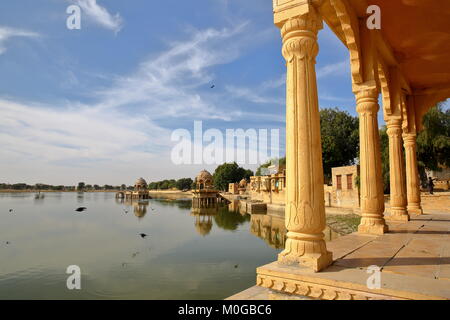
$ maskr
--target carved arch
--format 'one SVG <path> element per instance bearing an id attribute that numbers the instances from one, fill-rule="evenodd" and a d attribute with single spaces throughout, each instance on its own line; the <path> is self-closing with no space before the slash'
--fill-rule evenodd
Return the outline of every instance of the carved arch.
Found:
<path id="1" fill-rule="evenodd" d="M 382 62 L 378 62 L 378 79 L 379 79 L 382 96 L 383 104 L 383 111 L 385 116 L 391 116 L 392 114 L 391 96 L 390 89 L 390 76 L 388 67 L 383 63 Z"/>
<path id="2" fill-rule="evenodd" d="M 347 4 L 346 0 L 329 0 L 331 5 L 335 11 L 345 37 L 346 45 L 349 50 L 351 63 L 351 70 L 353 81 L 356 83 L 363 83 L 361 60 L 360 44 L 359 31 L 359 24 L 358 19 L 352 8 Z"/>

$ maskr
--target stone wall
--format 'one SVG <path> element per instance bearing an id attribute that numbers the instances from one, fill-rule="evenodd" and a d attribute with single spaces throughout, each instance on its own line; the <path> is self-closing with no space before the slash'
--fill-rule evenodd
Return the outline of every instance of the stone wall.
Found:
<path id="1" fill-rule="evenodd" d="M 350 208 L 357 208 L 360 206 L 360 202 L 359 191 L 357 185 L 357 178 L 359 174 L 359 166 L 355 165 L 356 166 L 346 166 L 342 167 L 332 168 L 332 179 L 331 206 L 337 207 Z M 326 189 L 325 195 L 327 195 L 327 191 Z M 325 200 L 327 204 L 327 196 Z"/>

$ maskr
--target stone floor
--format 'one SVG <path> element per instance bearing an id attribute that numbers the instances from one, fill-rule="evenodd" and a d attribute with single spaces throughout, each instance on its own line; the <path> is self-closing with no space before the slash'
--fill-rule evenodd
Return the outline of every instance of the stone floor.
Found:
<path id="1" fill-rule="evenodd" d="M 283 285 L 290 283 L 302 283 L 319 284 L 328 288 L 344 288 L 382 299 L 388 297 L 395 299 L 450 299 L 450 213 L 444 211 L 439 213 L 429 210 L 434 213 L 412 217 L 410 222 L 404 223 L 388 222 L 390 232 L 381 236 L 360 235 L 356 232 L 327 243 L 328 250 L 332 252 L 334 261 L 333 265 L 320 273 L 313 273 L 298 267 L 281 267 L 275 262 L 259 268 L 257 273 L 267 277 L 275 284 L 277 279 L 288 279 Z M 268 299 L 273 292 L 266 288 L 255 286 L 233 296 L 227 299 L 250 299 L 255 300 Z M 381 289 L 367 289 L 367 267 L 374 265 L 381 267 Z"/>

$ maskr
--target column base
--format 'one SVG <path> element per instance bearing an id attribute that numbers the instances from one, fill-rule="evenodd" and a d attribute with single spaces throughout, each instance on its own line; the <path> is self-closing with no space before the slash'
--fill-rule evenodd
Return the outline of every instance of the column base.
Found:
<path id="1" fill-rule="evenodd" d="M 361 224 L 358 227 L 358 233 L 363 234 L 381 235 L 388 232 L 388 227 L 385 223 L 385 222 L 384 218 L 380 219 L 366 218 L 363 216 L 361 220 Z"/>
<path id="2" fill-rule="evenodd" d="M 411 214 L 418 215 L 422 215 L 423 213 L 423 211 L 421 207 L 419 206 L 408 206 L 407 209 L 408 213 Z"/>
<path id="3" fill-rule="evenodd" d="M 391 208 L 390 213 L 390 215 L 386 218 L 391 221 L 397 221 L 406 222 L 410 221 L 410 218 L 406 209 L 400 208 Z"/>
<path id="4" fill-rule="evenodd" d="M 305 267 L 314 271 L 314 272 L 318 272 L 324 269 L 329 266 L 333 263 L 332 254 L 331 252 L 327 251 L 324 253 L 313 253 L 305 254 L 300 256 L 296 254 L 287 252 L 285 250 L 278 255 L 278 264 L 287 266 L 291 266 L 296 265 Z"/>

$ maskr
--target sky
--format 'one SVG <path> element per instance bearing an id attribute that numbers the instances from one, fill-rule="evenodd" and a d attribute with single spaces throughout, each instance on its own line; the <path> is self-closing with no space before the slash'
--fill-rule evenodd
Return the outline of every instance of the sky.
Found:
<path id="1" fill-rule="evenodd" d="M 273 25 L 272 0 L 172 0 L 158 1 L 136 0 L 2 0 L 0 7 L 0 183 L 41 183 L 75 185 L 80 181 L 92 184 L 132 185 L 139 176 L 149 181 L 194 177 L 203 168 L 213 171 L 217 165 L 197 164 L 175 164 L 171 159 L 171 152 L 176 144 L 171 138 L 173 131 L 179 129 L 193 130 L 195 121 L 202 121 L 203 130 L 215 128 L 224 132 L 228 129 L 280 129 L 280 154 L 284 155 L 285 125 L 285 62 L 281 54 L 281 40 L 279 30 Z M 319 35 L 320 50 L 316 65 L 320 108 L 338 107 L 356 116 L 355 101 L 352 93 L 348 51 L 325 24 Z M 81 7 L 81 30 L 67 29 L 66 21 L 70 15 L 66 11 L 71 4 Z M 254 170 L 258 165 L 243 166 Z"/>

